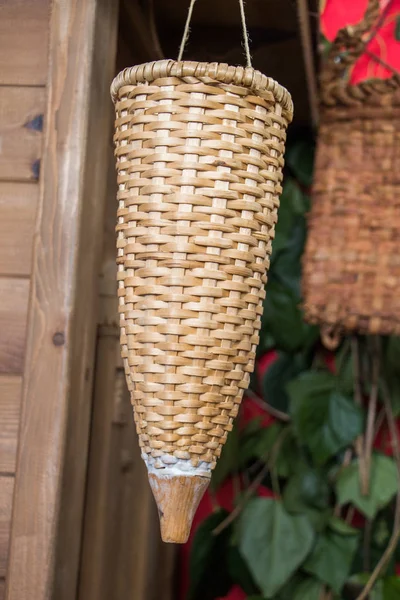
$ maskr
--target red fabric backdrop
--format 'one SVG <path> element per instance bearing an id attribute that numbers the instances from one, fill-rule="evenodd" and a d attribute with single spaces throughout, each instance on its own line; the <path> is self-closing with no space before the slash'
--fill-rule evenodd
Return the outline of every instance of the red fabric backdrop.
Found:
<path id="1" fill-rule="evenodd" d="M 366 34 L 366 52 L 356 61 L 349 74 L 349 80 L 352 85 L 374 78 L 385 79 L 393 76 L 394 71 L 400 71 L 400 0 L 380 0 L 381 15 L 376 28 Z M 330 43 L 334 40 L 339 30 L 348 25 L 355 25 L 361 21 L 368 5 L 368 0 L 323 0 L 321 16 L 321 33 Z"/>

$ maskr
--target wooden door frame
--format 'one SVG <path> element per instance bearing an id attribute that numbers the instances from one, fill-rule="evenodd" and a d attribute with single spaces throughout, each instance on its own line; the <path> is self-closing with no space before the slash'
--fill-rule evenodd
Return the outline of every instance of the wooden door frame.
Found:
<path id="1" fill-rule="evenodd" d="M 107 152 L 111 113 L 110 109 L 109 86 L 114 73 L 117 31 L 118 0 L 53 0 L 51 10 L 47 112 L 42 166 L 40 199 L 36 225 L 20 430 L 6 595 L 7 600 L 75 600 L 78 579 L 91 407 L 96 328 L 96 309 L 98 294 L 98 268 L 103 229 L 103 210 L 106 192 Z"/>

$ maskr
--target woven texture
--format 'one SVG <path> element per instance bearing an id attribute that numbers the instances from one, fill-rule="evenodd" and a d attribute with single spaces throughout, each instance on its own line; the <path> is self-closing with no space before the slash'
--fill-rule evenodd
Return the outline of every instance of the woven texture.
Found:
<path id="1" fill-rule="evenodd" d="M 398 250 L 400 235 L 400 119 L 400 100 L 397 77 L 387 80 L 372 80 L 356 86 L 346 85 L 345 66 L 341 65 L 341 57 L 345 54 L 348 66 L 352 48 L 357 49 L 353 56 L 359 56 L 363 46 L 359 36 L 377 22 L 376 0 L 371 0 L 364 23 L 340 33 L 321 75 L 322 104 L 307 243 L 303 261 L 303 289 L 305 318 L 309 322 L 323 326 L 323 330 L 338 334 L 355 331 L 360 333 L 400 334 L 400 299 L 397 291 L 400 286 L 400 258 Z"/>
<path id="2" fill-rule="evenodd" d="M 125 70 L 113 81 L 112 94 L 116 108 L 115 137 L 118 179 L 118 249 L 121 346 L 142 452 L 148 463 L 156 469 L 181 462 L 212 469 L 226 439 L 253 368 L 269 261 L 281 187 L 285 132 L 292 115 L 292 102 L 286 90 L 257 71 L 219 64 L 161 61 Z"/>

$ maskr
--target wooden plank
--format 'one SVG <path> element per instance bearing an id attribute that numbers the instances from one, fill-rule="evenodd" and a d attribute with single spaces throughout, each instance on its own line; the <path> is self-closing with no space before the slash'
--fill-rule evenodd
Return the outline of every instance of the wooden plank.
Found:
<path id="1" fill-rule="evenodd" d="M 45 85 L 47 77 L 47 53 L 50 7 L 50 0 L 2 0 L 0 4 L 0 84 L 25 85 Z"/>
<path id="2" fill-rule="evenodd" d="M 119 347 L 117 335 L 100 337 L 97 347 L 96 376 L 90 448 L 82 553 L 78 600 L 120 600 L 116 590 L 116 580 L 123 576 L 119 562 L 120 552 L 118 534 L 120 519 L 120 498 L 121 494 L 120 477 L 123 466 L 120 446 L 115 444 L 113 424 L 115 405 L 121 393 L 115 379 L 116 374 L 117 354 Z M 132 594 L 132 598 L 140 599 Z M 117 428 L 121 431 L 121 425 Z"/>
<path id="3" fill-rule="evenodd" d="M 20 183 L 0 182 L 0 276 L 8 275 L 29 276 L 31 271 L 33 236 L 39 189 L 38 185 L 31 183 Z"/>
<path id="4" fill-rule="evenodd" d="M 36 181 L 39 176 L 42 141 L 43 115 L 45 108 L 45 88 L 0 87 L 0 179 L 7 180 L 27 180 Z M 24 18 L 19 19 L 24 23 Z"/>
<path id="5" fill-rule="evenodd" d="M 0 277 L 0 374 L 18 374 L 22 373 L 24 360 L 29 289 L 29 280 L 12 278 Z"/>
<path id="6" fill-rule="evenodd" d="M 141 457 L 123 369 L 117 368 L 119 347 L 118 337 L 114 335 L 100 335 L 97 350 L 96 377 L 86 505 L 85 512 L 84 537 L 78 600 L 125 600 L 129 598 L 140 600 L 172 599 L 173 546 L 161 543 L 158 514 L 148 481 L 146 469 Z"/>
<path id="7" fill-rule="evenodd" d="M 22 379 L 18 376 L 0 376 L 0 473 L 14 473 L 16 460 L 18 430 L 20 410 Z"/>
<path id="8" fill-rule="evenodd" d="M 11 520 L 12 503 L 14 484 L 14 477 L 10 477 L 0 476 L 0 577 L 5 577 L 8 558 L 9 541 Z"/>
<path id="9" fill-rule="evenodd" d="M 111 124 L 109 88 L 114 69 L 116 43 L 118 3 L 113 0 L 53 0 L 50 33 L 49 103 L 47 107 L 41 190 L 35 238 L 26 365 L 24 376 L 20 433 L 7 586 L 7 600 L 26 600 L 27 595 L 36 600 L 76 600 L 89 433 L 96 327 L 97 282 L 101 244 L 107 158 L 107 141 Z"/>

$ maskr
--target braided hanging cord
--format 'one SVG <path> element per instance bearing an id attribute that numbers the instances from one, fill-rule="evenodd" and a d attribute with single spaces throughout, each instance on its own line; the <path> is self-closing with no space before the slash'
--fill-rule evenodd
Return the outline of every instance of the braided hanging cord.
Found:
<path id="1" fill-rule="evenodd" d="M 246 21 L 244 5 L 244 0 L 239 0 L 239 3 L 241 18 L 243 33 L 244 46 L 246 57 L 247 67 L 252 67 L 251 57 L 249 43 L 249 35 L 248 30 L 246 25 Z M 190 25 L 196 0 L 191 0 L 188 11 L 188 13 L 182 38 L 179 51 L 178 57 L 178 61 L 182 60 L 184 51 L 189 38 L 190 32 Z"/>

